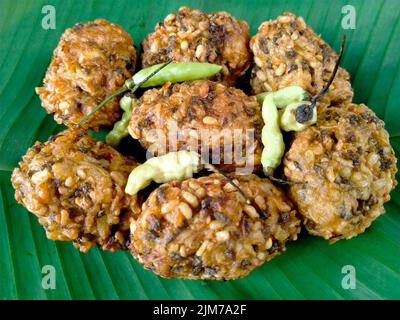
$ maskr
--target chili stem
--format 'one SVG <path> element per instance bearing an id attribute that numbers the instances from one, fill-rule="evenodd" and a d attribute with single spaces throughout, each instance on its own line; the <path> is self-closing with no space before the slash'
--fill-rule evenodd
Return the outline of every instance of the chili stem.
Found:
<path id="1" fill-rule="evenodd" d="M 328 90 L 332 83 L 335 77 L 337 72 L 343 55 L 345 42 L 346 40 L 346 33 L 343 33 L 339 55 L 335 65 L 331 76 L 327 84 L 316 96 L 312 97 L 311 101 L 314 106 L 315 106 L 316 102 L 328 92 Z"/>
<path id="2" fill-rule="evenodd" d="M 269 216 L 259 207 L 255 201 L 252 201 L 238 185 L 234 182 L 233 178 L 227 175 L 210 163 L 203 160 L 202 158 L 204 165 L 204 167 L 209 170 L 220 175 L 226 179 L 227 179 L 230 184 L 234 187 L 245 200 L 246 204 L 251 205 L 253 206 L 260 215 L 263 220 Z"/>
<path id="3" fill-rule="evenodd" d="M 268 180 L 269 179 L 279 184 L 294 185 L 308 184 L 306 183 L 308 182 L 304 182 L 298 181 L 300 182 L 289 181 L 273 177 L 274 176 L 268 176 Z"/>
<path id="4" fill-rule="evenodd" d="M 79 126 L 81 126 L 95 113 L 107 103 L 116 96 L 127 91 L 128 89 L 127 87 L 123 86 L 109 96 L 105 99 L 97 106 L 87 115 L 79 122 Z"/>

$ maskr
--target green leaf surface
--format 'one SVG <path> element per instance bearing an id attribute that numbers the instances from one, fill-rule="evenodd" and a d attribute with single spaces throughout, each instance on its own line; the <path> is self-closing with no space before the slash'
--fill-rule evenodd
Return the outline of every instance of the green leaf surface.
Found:
<path id="1" fill-rule="evenodd" d="M 0 5 L 0 236 L 0 299 L 7 299 L 273 299 L 391 299 L 400 298 L 400 192 L 398 188 L 392 192 L 392 200 L 386 206 L 387 213 L 381 217 L 363 234 L 354 239 L 330 245 L 324 240 L 302 234 L 298 241 L 289 244 L 286 253 L 257 269 L 247 277 L 234 281 L 220 282 L 162 279 L 145 270 L 126 252 L 111 253 L 93 249 L 87 254 L 81 254 L 69 243 L 48 241 L 36 218 L 15 202 L 10 179 L 11 172 L 27 149 L 37 140 L 45 141 L 51 134 L 63 130 L 41 107 L 33 88 L 40 85 L 53 51 L 63 31 L 74 24 L 101 17 L 122 25 L 132 36 L 137 46 L 145 35 L 154 29 L 155 24 L 183 4 L 211 11 L 225 10 L 247 21 L 253 35 L 261 22 L 275 17 L 285 11 L 291 11 L 301 16 L 333 47 L 338 48 L 343 31 L 341 27 L 342 7 L 348 3 L 356 9 L 356 30 L 346 30 L 348 37 L 343 65 L 350 73 L 357 103 L 366 103 L 385 121 L 395 153 L 400 155 L 400 114 L 399 109 L 400 81 L 400 4 L 398 0 L 378 1 L 367 0 L 331 1 L 327 0 L 313 1 L 265 1 L 169 1 L 165 0 L 151 1 L 17 1 L 1 0 Z M 43 6 L 49 4 L 56 8 L 56 30 L 44 30 L 41 26 Z M 356 290 L 342 289 L 342 268 L 347 265 L 355 266 L 357 279 Z M 42 288 L 42 267 L 52 265 L 56 271 L 56 290 Z"/>

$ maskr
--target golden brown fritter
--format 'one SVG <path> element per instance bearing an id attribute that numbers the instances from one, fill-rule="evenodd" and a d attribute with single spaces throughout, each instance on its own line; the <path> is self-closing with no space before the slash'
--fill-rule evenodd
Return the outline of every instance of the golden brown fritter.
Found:
<path id="1" fill-rule="evenodd" d="M 301 87 L 312 95 L 316 95 L 328 82 L 337 60 L 337 55 L 331 47 L 326 43 L 309 27 L 305 23 L 302 17 L 297 17 L 291 13 L 286 13 L 275 20 L 264 22 L 259 26 L 258 33 L 251 39 L 250 47 L 254 55 L 254 64 L 251 77 L 251 85 L 255 94 L 267 91 L 274 91 L 292 85 L 297 85 Z M 350 102 L 353 95 L 348 72 L 340 68 L 327 94 L 321 99 L 322 103 L 334 105 L 346 101 Z"/>
<path id="2" fill-rule="evenodd" d="M 149 269 L 163 277 L 173 277 L 193 279 L 233 279 L 243 277 L 256 268 L 285 250 L 285 241 L 296 240 L 300 229 L 300 222 L 291 203 L 279 189 L 266 179 L 261 179 L 254 175 L 247 175 L 232 176 L 243 191 L 263 212 L 257 212 L 254 206 L 246 204 L 244 197 L 229 183 L 227 179 L 216 174 L 199 178 L 170 182 L 153 191 L 144 204 L 142 213 L 136 221 L 131 224 L 132 233 L 130 245 L 134 256 Z"/>
<path id="3" fill-rule="evenodd" d="M 208 62 L 224 66 L 222 70 L 216 77 L 212 78 L 217 81 L 222 81 L 228 85 L 234 85 L 238 77 L 244 74 L 250 65 L 251 55 L 249 49 L 249 42 L 250 38 L 247 23 L 242 20 L 238 20 L 226 12 L 216 12 L 208 15 L 201 10 L 193 9 L 186 7 L 181 7 L 177 13 L 171 13 L 165 18 L 163 23 L 159 23 L 156 27 L 154 32 L 148 35 L 142 42 L 142 66 L 145 67 L 171 60 L 178 62 Z"/>
<path id="4" fill-rule="evenodd" d="M 124 249 L 129 232 L 130 218 L 137 216 L 140 212 L 140 205 L 136 196 L 125 195 L 124 190 L 129 173 L 137 164 L 132 158 L 124 157 L 115 150 L 102 142 L 98 142 L 84 131 L 68 129 L 57 135 L 52 137 L 45 143 L 37 142 L 28 151 L 12 174 L 12 183 L 15 190 L 15 196 L 16 200 L 37 216 L 40 224 L 44 227 L 48 238 L 54 240 L 72 240 L 77 248 L 81 251 L 86 252 L 97 243 L 104 249 L 111 250 Z"/>
<path id="5" fill-rule="evenodd" d="M 125 80 L 133 74 L 136 62 L 136 52 L 133 41 L 129 34 L 119 26 L 102 19 L 97 20 L 83 24 L 77 24 L 72 28 L 67 29 L 63 34 L 58 45 L 54 51 L 53 57 L 44 79 L 44 86 L 35 89 L 48 113 L 54 113 L 55 120 L 68 126 L 78 123 L 88 114 L 105 98 L 124 84 Z M 111 125 L 119 119 L 120 113 L 118 98 L 114 98 L 87 121 L 86 127 L 96 129 L 103 125 Z"/>
<path id="6" fill-rule="evenodd" d="M 295 134 L 293 143 L 284 158 L 284 173 L 290 181 L 306 182 L 306 184 L 294 185 L 290 186 L 290 197 L 297 204 L 299 212 L 303 215 L 305 226 L 311 234 L 321 236 L 333 242 L 339 239 L 348 239 L 361 233 L 380 215 L 384 212 L 383 204 L 390 199 L 389 193 L 395 187 L 396 159 L 383 123 L 366 105 L 344 104 L 336 107 L 330 107 L 318 115 L 319 119 L 316 125 Z"/>
<path id="7" fill-rule="evenodd" d="M 159 156 L 168 152 L 186 149 L 203 153 L 204 158 L 215 164 L 224 163 L 222 170 L 230 171 L 245 167 L 248 173 L 260 165 L 260 159 L 262 148 L 260 137 L 261 129 L 263 124 L 259 105 L 254 97 L 247 96 L 240 90 L 207 80 L 198 80 L 174 85 L 167 84 L 160 89 L 154 89 L 146 91 L 137 105 L 133 106 L 132 115 L 128 129 L 132 137 L 138 140 L 151 152 Z M 210 149 L 209 156 L 205 155 Z"/>

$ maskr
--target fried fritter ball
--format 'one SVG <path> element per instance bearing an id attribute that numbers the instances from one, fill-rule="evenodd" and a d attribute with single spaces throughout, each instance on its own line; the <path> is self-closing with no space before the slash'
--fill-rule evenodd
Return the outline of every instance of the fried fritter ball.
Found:
<path id="1" fill-rule="evenodd" d="M 148 35 L 142 42 L 142 66 L 145 67 L 171 60 L 178 62 L 207 62 L 222 65 L 223 69 L 219 74 L 215 76 L 214 80 L 223 82 L 228 85 L 234 85 L 238 77 L 244 74 L 250 65 L 251 56 L 249 48 L 249 28 L 246 22 L 242 20 L 238 20 L 226 12 L 216 12 L 208 15 L 200 10 L 185 7 L 181 7 L 177 13 L 171 13 L 165 18 L 163 23 L 159 23 L 156 27 L 154 32 Z"/>
<path id="2" fill-rule="evenodd" d="M 290 181 L 303 182 L 307 184 L 290 185 L 290 197 L 297 205 L 299 212 L 304 218 L 304 224 L 311 234 L 323 237 L 331 242 L 341 239 L 349 239 L 363 232 L 379 216 L 384 213 L 383 204 L 390 199 L 389 193 L 395 187 L 396 159 L 389 141 L 389 136 L 384 127 L 384 123 L 366 105 L 344 104 L 336 107 L 330 107 L 319 115 L 317 124 L 295 134 L 293 143 L 284 158 L 284 173 Z"/>
<path id="3" fill-rule="evenodd" d="M 324 88 L 331 75 L 338 57 L 334 50 L 307 26 L 302 17 L 297 17 L 291 13 L 286 13 L 275 20 L 264 22 L 259 26 L 258 33 L 251 39 L 250 47 L 254 55 L 254 64 L 251 77 L 251 85 L 255 93 L 278 90 L 287 86 L 298 85 L 314 96 Z M 327 94 L 319 101 L 326 104 L 338 104 L 345 101 L 351 102 L 353 93 L 348 74 L 343 68 L 339 68 L 335 78 Z"/>
<path id="4" fill-rule="evenodd" d="M 263 212 L 258 212 L 254 206 L 247 204 L 244 198 L 227 179 L 216 174 L 199 178 L 171 182 L 161 186 L 152 193 L 143 205 L 143 212 L 131 226 L 131 249 L 134 256 L 149 269 L 163 277 L 173 277 L 195 279 L 225 280 L 239 278 L 248 274 L 255 268 L 270 260 L 285 250 L 285 241 L 296 240 L 300 229 L 300 220 L 296 217 L 296 213 L 287 197 L 267 179 L 261 179 L 254 175 L 244 175 L 232 176 L 243 191 Z"/>
<path id="5" fill-rule="evenodd" d="M 68 129 L 57 135 L 52 137 L 45 143 L 37 142 L 29 149 L 17 168 L 13 172 L 11 181 L 15 190 L 15 196 L 16 200 L 37 216 L 40 224 L 44 227 L 48 238 L 54 240 L 72 240 L 75 246 L 82 252 L 86 252 L 93 246 L 97 244 L 107 250 L 113 250 L 124 249 L 128 237 L 130 219 L 140 214 L 140 204 L 137 197 L 125 194 L 124 190 L 129 173 L 137 164 L 132 158 L 124 157 L 115 150 L 102 142 L 98 142 L 84 131 Z"/>
<path id="6" fill-rule="evenodd" d="M 67 29 L 63 34 L 58 45 L 54 51 L 52 60 L 49 66 L 43 82 L 44 86 L 35 89 L 42 102 L 42 106 L 50 113 L 54 113 L 55 121 L 70 126 L 78 123 L 87 115 L 105 98 L 124 84 L 125 80 L 133 75 L 136 62 L 136 52 L 133 41 L 129 34 L 118 25 L 109 22 L 103 19 L 99 19 L 83 24 L 77 24 L 72 28 Z M 114 98 L 88 120 L 85 127 L 97 130 L 99 126 L 111 125 L 120 118 L 120 108 L 118 102 L 118 98 Z"/>
<path id="7" fill-rule="evenodd" d="M 159 89 L 154 89 L 146 91 L 137 105 L 133 106 L 132 115 L 128 129 L 132 137 L 140 140 L 141 144 L 154 154 L 161 155 L 168 152 L 186 149 L 200 152 L 209 160 L 215 164 L 223 163 L 223 169 L 231 172 L 240 167 L 252 172 L 259 165 L 262 148 L 260 139 L 261 129 L 263 125 L 260 107 L 255 97 L 249 97 L 240 90 L 207 80 L 198 80 L 174 85 L 167 85 Z M 209 151 L 209 156 L 205 155 Z"/>

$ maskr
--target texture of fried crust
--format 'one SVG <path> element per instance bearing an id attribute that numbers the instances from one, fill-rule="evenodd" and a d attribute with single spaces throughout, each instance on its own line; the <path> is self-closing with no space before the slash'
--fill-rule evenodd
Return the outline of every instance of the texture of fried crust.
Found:
<path id="1" fill-rule="evenodd" d="M 35 89 L 42 102 L 42 106 L 50 113 L 54 113 L 55 122 L 71 126 L 78 123 L 87 115 L 105 98 L 124 84 L 125 80 L 133 75 L 136 62 L 136 52 L 133 41 L 129 34 L 118 25 L 110 23 L 102 18 L 83 24 L 77 24 L 72 28 L 67 29 L 63 34 L 58 45 L 55 50 L 43 82 L 44 86 Z M 118 98 L 114 98 L 88 120 L 86 128 L 98 129 L 102 125 L 111 125 L 119 119 L 120 113 Z"/>
<path id="2" fill-rule="evenodd" d="M 306 184 L 290 185 L 290 196 L 298 208 L 299 212 L 304 218 L 304 224 L 311 234 L 321 236 L 333 242 L 339 239 L 349 239 L 361 233 L 380 215 L 384 213 L 383 204 L 391 199 L 389 193 L 397 184 L 395 179 L 396 167 L 396 159 L 389 141 L 389 136 L 384 127 L 384 123 L 366 105 L 345 104 L 328 108 L 320 114 L 317 124 L 301 132 L 296 133 L 292 144 L 284 159 L 284 173 L 290 181 L 306 182 Z"/>
<path id="3" fill-rule="evenodd" d="M 208 15 L 201 10 L 193 9 L 186 7 L 181 7 L 177 13 L 171 13 L 165 18 L 163 23 L 159 23 L 156 27 L 154 32 L 148 35 L 142 42 L 142 66 L 145 67 L 171 60 L 178 62 L 207 62 L 222 65 L 224 69 L 212 80 L 221 81 L 228 85 L 234 85 L 238 77 L 244 74 L 250 65 L 251 56 L 249 48 L 249 27 L 245 21 L 236 19 L 226 12 L 216 12 Z"/>
<path id="4" fill-rule="evenodd" d="M 256 94 L 267 91 L 274 91 L 292 85 L 297 85 L 301 87 L 312 95 L 316 95 L 328 82 L 338 57 L 332 48 L 326 43 L 309 27 L 305 23 L 302 17 L 297 17 L 291 13 L 286 13 L 275 20 L 264 22 L 259 26 L 258 33 L 251 39 L 250 47 L 254 55 L 254 64 L 251 76 L 251 87 Z M 351 102 L 353 93 L 348 74 L 343 68 L 339 68 L 335 78 L 327 94 L 321 99 L 322 103 L 333 105 L 346 101 Z"/>
<path id="5" fill-rule="evenodd" d="M 107 250 L 113 250 L 124 249 L 128 239 L 130 218 L 136 217 L 140 212 L 140 205 L 136 196 L 125 195 L 124 190 L 129 173 L 136 166 L 136 162 L 132 158 L 124 157 L 115 150 L 102 142 L 98 142 L 84 131 L 68 129 L 57 135 L 52 137 L 45 143 L 37 142 L 29 149 L 17 168 L 13 172 L 11 180 L 14 188 L 16 200 L 37 216 L 40 224 L 44 227 L 48 238 L 54 240 L 72 240 L 75 246 L 82 252 L 86 252 L 93 246 L 97 244 Z"/>
<path id="6" fill-rule="evenodd" d="M 199 178 L 171 182 L 161 186 L 152 193 L 143 205 L 143 212 L 131 226 L 131 249 L 134 256 L 149 269 L 163 277 L 173 277 L 193 279 L 227 280 L 243 277 L 256 268 L 285 250 L 285 241 L 296 240 L 300 229 L 300 222 L 291 203 L 282 192 L 267 179 L 262 179 L 254 175 L 244 175 L 232 176 L 243 191 L 263 212 L 257 211 L 254 206 L 247 204 L 244 198 L 227 179 L 216 174 Z"/>
<path id="7" fill-rule="evenodd" d="M 159 155 L 178 150 L 187 149 L 200 152 L 204 155 L 208 151 L 211 157 L 205 157 L 215 164 L 223 163 L 221 169 L 231 172 L 238 168 L 246 168 L 246 172 L 251 173 L 259 166 L 262 149 L 260 138 L 261 130 L 263 125 L 260 107 L 254 96 L 249 97 L 240 90 L 207 80 L 198 80 L 174 85 L 166 85 L 160 89 L 154 89 L 146 91 L 137 105 L 133 106 L 132 115 L 128 129 L 132 137 L 139 140 L 150 152 Z M 214 161 L 210 158 L 214 155 Z"/>

